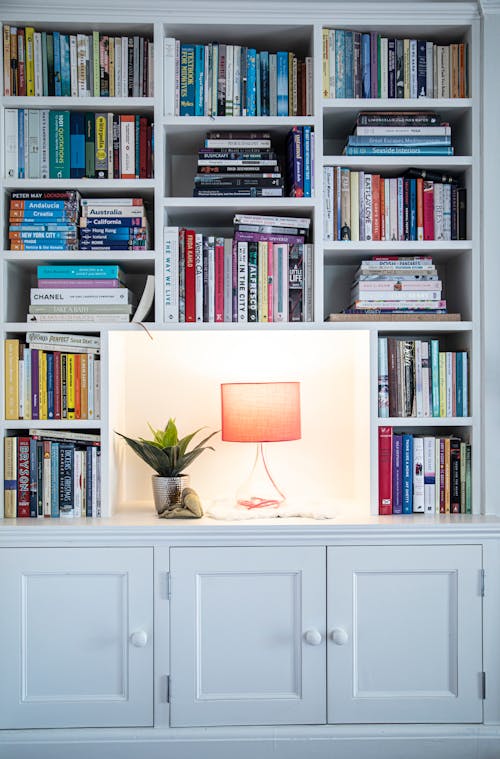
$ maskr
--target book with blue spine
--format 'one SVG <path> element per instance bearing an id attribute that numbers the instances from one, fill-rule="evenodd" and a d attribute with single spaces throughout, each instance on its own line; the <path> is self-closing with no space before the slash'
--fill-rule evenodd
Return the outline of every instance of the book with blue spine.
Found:
<path id="1" fill-rule="evenodd" d="M 413 436 L 406 433 L 402 435 L 402 496 L 403 500 L 402 505 L 402 514 L 413 514 Z"/>
<path id="2" fill-rule="evenodd" d="M 256 95 L 256 115 L 261 117 L 261 104 L 262 106 L 261 97 L 261 54 L 257 51 L 256 58 L 255 83 Z"/>
<path id="3" fill-rule="evenodd" d="M 76 279 L 80 278 L 85 279 L 123 279 L 123 272 L 118 265 L 98 265 L 94 264 L 88 265 L 68 265 L 62 264 L 60 265 L 39 265 L 37 268 L 37 277 L 40 279 L 46 278 L 51 279 L 59 278 L 64 279 L 72 278 Z"/>
<path id="4" fill-rule="evenodd" d="M 195 46 L 191 44 L 181 44 L 180 49 L 180 108 L 179 112 L 181 116 L 190 115 L 195 116 Z"/>
<path id="5" fill-rule="evenodd" d="M 195 116 L 204 116 L 204 100 L 205 78 L 205 46 L 201 44 L 195 44 Z"/>
<path id="6" fill-rule="evenodd" d="M 469 416 L 469 404 L 468 377 L 468 356 L 467 352 L 462 352 L 462 402 L 463 416 Z"/>
<path id="7" fill-rule="evenodd" d="M 311 153 L 311 126 L 307 125 L 302 127 L 303 141 L 303 166 L 304 188 L 304 197 L 310 198 L 312 194 L 311 187 L 311 174 L 312 170 Z"/>
<path id="8" fill-rule="evenodd" d="M 70 112 L 70 178 L 81 178 L 85 176 L 85 114 L 82 112 Z"/>
<path id="9" fill-rule="evenodd" d="M 362 98 L 371 98 L 371 91 L 370 68 L 371 64 L 370 51 L 370 34 L 364 33 L 363 32 L 361 40 L 361 65 L 362 87 Z"/>
<path id="10" fill-rule="evenodd" d="M 71 96 L 71 80 L 70 57 L 69 34 L 60 34 L 60 56 L 61 78 L 61 90 L 62 96 Z"/>
<path id="11" fill-rule="evenodd" d="M 277 116 L 288 116 L 288 79 L 289 75 L 288 68 L 288 52 L 278 51 L 276 55 L 277 57 Z"/>
<path id="12" fill-rule="evenodd" d="M 61 60 L 60 33 L 54 30 L 53 35 L 54 64 L 54 92 L 55 96 L 62 96 L 61 68 Z"/>
<path id="13" fill-rule="evenodd" d="M 261 116 L 270 116 L 269 86 L 269 51 L 260 51 L 260 84 Z"/>
<path id="14" fill-rule="evenodd" d="M 400 434 L 393 434 L 392 442 L 393 446 L 392 467 L 392 483 L 393 503 L 392 514 L 403 514 L 403 436 Z"/>
<path id="15" fill-rule="evenodd" d="M 351 146 L 445 146 L 451 146 L 451 135 L 385 135 L 381 134 L 377 135 L 353 134 L 348 136 L 348 145 Z"/>
<path id="16" fill-rule="evenodd" d="M 354 98 L 353 62 L 354 50 L 353 31 L 344 31 L 344 67 L 345 89 L 345 98 Z"/>
<path id="17" fill-rule="evenodd" d="M 454 156 L 454 148 L 450 146 L 414 146 L 410 145 L 398 146 L 392 146 L 388 145 L 382 146 L 352 146 L 348 145 L 344 150 L 344 154 L 350 156 L 363 156 L 410 155 L 435 156 Z"/>
<path id="18" fill-rule="evenodd" d="M 427 61 L 427 42 L 424 40 L 417 40 L 417 97 L 426 97 Z"/>
<path id="19" fill-rule="evenodd" d="M 431 370 L 432 388 L 431 392 L 432 402 L 432 417 L 440 417 L 440 401 L 439 378 L 439 339 L 431 339 L 430 345 L 431 353 Z"/>
<path id="20" fill-rule="evenodd" d="M 410 241 L 417 241 L 417 196 L 416 179 L 409 179 L 409 225 Z"/>
<path id="21" fill-rule="evenodd" d="M 70 178 L 70 111 L 63 111 L 51 110 L 49 113 L 49 169 L 50 178 L 61 178 L 65 179 Z"/>
<path id="22" fill-rule="evenodd" d="M 247 116 L 256 116 L 257 112 L 256 97 L 256 61 L 257 51 L 253 48 L 248 48 L 247 53 Z"/>
<path id="23" fill-rule="evenodd" d="M 288 180 L 289 182 L 288 194 L 293 197 L 304 197 L 303 157 L 303 137 L 302 128 L 294 125 L 288 134 L 287 139 Z"/>
<path id="24" fill-rule="evenodd" d="M 336 30 L 335 39 L 335 65 L 336 69 L 335 88 L 335 98 L 346 98 L 345 65 L 345 35 L 344 30 Z"/>

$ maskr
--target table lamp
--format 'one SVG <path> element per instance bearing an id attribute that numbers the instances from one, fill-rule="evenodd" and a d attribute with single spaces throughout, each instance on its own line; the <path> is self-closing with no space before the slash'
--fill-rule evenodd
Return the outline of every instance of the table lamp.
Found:
<path id="1" fill-rule="evenodd" d="M 271 474 L 264 455 L 263 443 L 297 440 L 301 437 L 300 402 L 300 382 L 257 382 L 253 383 L 221 383 L 222 441 L 258 443 L 254 464 L 248 479 L 241 485 L 236 494 L 237 504 L 245 508 L 277 507 L 285 501 L 285 496 L 276 484 Z"/>

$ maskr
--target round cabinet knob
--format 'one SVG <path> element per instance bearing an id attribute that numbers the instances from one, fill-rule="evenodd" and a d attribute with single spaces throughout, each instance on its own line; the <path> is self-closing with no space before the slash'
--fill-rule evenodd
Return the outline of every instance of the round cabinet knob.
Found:
<path id="1" fill-rule="evenodd" d="M 318 630 L 314 629 L 309 629 L 311 630 L 306 631 L 304 635 L 305 641 L 310 645 L 316 646 L 321 644 L 322 640 L 322 635 Z"/>
<path id="2" fill-rule="evenodd" d="M 331 636 L 334 643 L 341 646 L 347 643 L 349 637 L 347 632 L 343 628 L 333 629 Z"/>
<path id="3" fill-rule="evenodd" d="M 148 636 L 145 630 L 134 631 L 130 636 L 130 640 L 132 644 L 136 647 L 145 647 L 148 641 Z"/>

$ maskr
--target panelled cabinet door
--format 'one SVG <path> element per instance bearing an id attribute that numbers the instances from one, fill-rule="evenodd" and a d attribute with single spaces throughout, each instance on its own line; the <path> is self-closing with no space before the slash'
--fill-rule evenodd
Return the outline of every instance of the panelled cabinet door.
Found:
<path id="1" fill-rule="evenodd" d="M 482 644 L 480 577 L 482 555 L 480 546 L 366 546 L 362 547 L 333 547 L 328 549 L 328 721 L 338 723 L 427 723 L 480 722 L 482 718 L 481 682 Z"/>
<path id="2" fill-rule="evenodd" d="M 153 725 L 152 686 L 153 645 L 152 549 L 144 548 L 2 548 L 0 552 L 0 595 L 2 607 L 0 617 L 0 673 L 0 726 L 4 728 L 116 726 Z"/>
<path id="3" fill-rule="evenodd" d="M 175 726 L 298 724 L 324 723 L 326 718 L 325 597 L 325 549 L 320 547 L 296 548 L 245 548 L 171 548 L 171 724 Z"/>

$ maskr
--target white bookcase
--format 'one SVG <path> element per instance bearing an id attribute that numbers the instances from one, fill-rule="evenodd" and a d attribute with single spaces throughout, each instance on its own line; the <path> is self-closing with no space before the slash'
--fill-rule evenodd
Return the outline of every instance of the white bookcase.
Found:
<path id="1" fill-rule="evenodd" d="M 377 436 L 380 423 L 415 432 L 436 431 L 467 433 L 473 445 L 473 514 L 485 514 L 495 510 L 494 505 L 482 502 L 481 467 L 483 444 L 481 424 L 482 399 L 481 384 L 481 133 L 480 18 L 474 3 L 407 3 L 395 13 L 390 3 L 344 5 L 315 2 L 306 9 L 294 4 L 289 7 L 275 1 L 257 14 L 249 4 L 233 9 L 221 1 L 212 7 L 147 4 L 139 10 L 127 2 L 119 14 L 115 9 L 63 7 L 56 2 L 47 8 L 25 5 L 21 11 L 7 4 L 1 21 L 48 30 L 145 34 L 155 42 L 155 82 L 153 98 L 0 98 L 0 119 L 7 107 L 41 107 L 147 113 L 154 121 L 154 180 L 9 180 L 4 177 L 3 150 L 0 159 L 0 212 L 6 244 L 9 192 L 16 189 L 77 188 L 85 195 L 141 195 L 149 205 L 154 226 L 154 249 L 144 253 L 121 253 L 111 258 L 130 274 L 131 286 L 141 292 L 146 274 L 155 274 L 156 290 L 154 321 L 146 325 L 158 345 L 157 352 L 169 351 L 169 339 L 199 331 L 208 345 L 216 333 L 235 333 L 243 343 L 254 333 L 263 337 L 293 332 L 302 341 L 312 332 L 330 336 L 334 354 L 336 335 L 364 336 L 363 358 L 368 368 L 368 382 L 357 383 L 355 360 L 348 367 L 347 384 L 359 385 L 353 404 L 362 399 L 366 413 L 356 433 L 362 436 L 368 427 L 367 466 L 361 474 L 355 467 L 356 449 L 352 450 L 350 462 L 364 482 L 364 515 L 378 514 Z M 304 216 L 312 219 L 314 250 L 314 323 L 294 325 L 163 325 L 162 227 L 189 225 L 198 231 L 230 235 L 234 211 Z M 313 57 L 313 117 L 173 117 L 164 115 L 163 49 L 165 37 L 175 37 L 185 42 L 243 42 L 261 49 L 285 49 Z M 330 165 L 366 168 L 394 175 L 410 166 L 428 167 L 463 175 L 467 189 L 467 240 L 452 242 L 323 242 L 322 167 Z M 398 37 L 413 36 L 446 43 L 458 40 L 469 43 L 470 99 L 369 100 L 323 99 L 321 77 L 322 29 L 326 27 L 366 31 L 387 31 Z M 214 126 L 235 130 L 247 127 L 269 129 L 274 138 L 283 139 L 292 124 L 311 124 L 315 133 L 315 197 L 270 199 L 192 198 L 191 193 L 197 151 L 207 130 Z M 386 335 L 437 335 L 449 349 L 470 351 L 470 416 L 458 419 L 379 419 L 377 405 L 377 338 Z M 462 321 L 421 323 L 375 322 L 327 323 L 323 319 L 346 306 L 353 272 L 364 257 L 379 254 L 431 254 L 443 281 L 449 310 L 462 313 Z M 142 326 L 94 324 L 90 332 L 102 335 L 103 410 L 99 422 L 36 422 L 36 426 L 94 430 L 102 433 L 102 515 L 111 517 L 117 506 L 129 506 L 135 501 L 120 484 L 132 462 L 132 456 L 117 444 L 114 429 L 143 435 L 146 425 L 138 402 L 134 418 L 125 369 L 140 363 L 142 374 L 155 375 L 156 363 L 143 365 L 141 352 L 130 358 L 139 342 L 148 340 Z M 449 158 L 412 157 L 382 158 L 343 157 L 340 150 L 360 110 L 388 110 L 433 109 L 452 124 L 456 155 Z M 1 338 L 24 334 L 29 293 L 39 261 L 103 261 L 100 253 L 19 253 L 3 250 L 0 264 Z M 27 429 L 33 425 L 26 421 L 6 422 L 1 399 L 0 433 Z M 72 323 L 56 325 L 59 330 L 89 332 L 88 325 Z M 30 324 L 29 329 L 47 330 L 44 324 Z M 164 414 L 176 415 L 171 403 Z M 5 376 L 1 351 L 0 376 Z"/>

